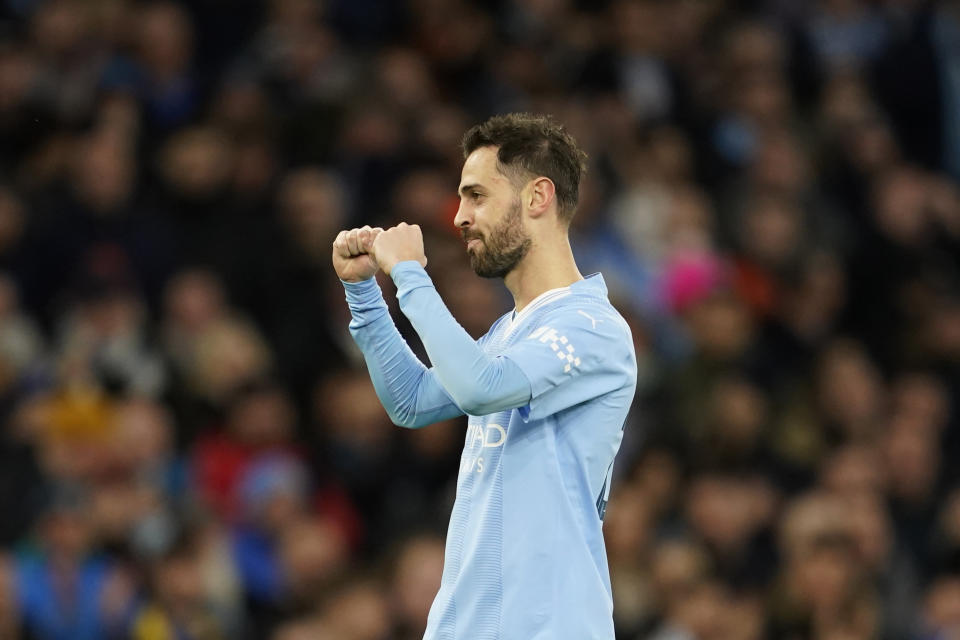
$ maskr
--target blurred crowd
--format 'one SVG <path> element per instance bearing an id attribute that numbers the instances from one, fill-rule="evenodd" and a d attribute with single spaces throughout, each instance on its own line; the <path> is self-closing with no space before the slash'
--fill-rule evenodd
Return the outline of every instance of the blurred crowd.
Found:
<path id="1" fill-rule="evenodd" d="M 605 523 L 619 640 L 941 640 L 960 638 L 960 470 L 960 309 L 960 2 L 913 0 L 0 0 L 0 639 L 261 640 L 408 640 L 420 638 L 439 579 L 464 423 L 461 419 L 415 431 L 394 428 L 379 405 L 347 330 L 348 312 L 330 263 L 330 244 L 340 228 L 407 221 L 424 227 L 430 274 L 459 322 L 478 338 L 511 303 L 502 286 L 473 275 L 453 226 L 464 129 L 496 112 L 550 112 L 574 134 L 592 159 L 571 236 L 582 273 L 600 270 L 633 330 L 640 366 L 638 392 L 616 467 L 617 480 Z M 396 318 L 417 352 L 423 351 L 402 317 Z"/>

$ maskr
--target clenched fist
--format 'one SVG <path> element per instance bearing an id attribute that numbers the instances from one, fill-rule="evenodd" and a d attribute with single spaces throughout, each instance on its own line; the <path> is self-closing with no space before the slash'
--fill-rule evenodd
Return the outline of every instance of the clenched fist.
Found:
<path id="1" fill-rule="evenodd" d="M 424 248 L 423 237 L 419 225 L 412 225 L 402 222 L 397 225 L 376 235 L 371 246 L 371 252 L 380 268 L 388 275 L 396 264 L 404 261 L 415 260 L 425 267 L 427 263 Z"/>
<path id="2" fill-rule="evenodd" d="M 378 265 L 371 254 L 371 248 L 375 239 L 383 232 L 383 228 L 372 228 L 368 226 L 341 231 L 333 243 L 333 265 L 340 279 L 347 282 L 358 282 L 372 278 L 378 270 Z"/>

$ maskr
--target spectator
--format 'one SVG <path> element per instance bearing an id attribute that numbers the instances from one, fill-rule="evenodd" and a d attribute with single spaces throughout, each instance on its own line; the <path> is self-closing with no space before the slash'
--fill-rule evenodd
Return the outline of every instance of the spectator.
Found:
<path id="1" fill-rule="evenodd" d="M 53 495 L 49 505 L 39 524 L 37 550 L 20 554 L 16 561 L 16 588 L 20 612 L 26 632 L 45 638 L 102 638 L 118 632 L 132 602 L 133 586 L 112 559 L 94 553 L 92 546 L 94 539 L 93 523 L 89 511 L 89 498 L 80 490 L 63 488 Z"/>
<path id="2" fill-rule="evenodd" d="M 836 0 L 751 2 L 370 0 L 0 1 L 0 560 L 0 635 L 52 638 L 152 637 L 404 640 L 421 637 L 443 558 L 438 541 L 453 495 L 463 421 L 403 432 L 388 425 L 347 333 L 342 291 L 329 264 L 330 243 L 341 227 L 416 222 L 424 229 L 433 277 L 456 319 L 475 337 L 509 306 L 489 283 L 470 277 L 452 226 L 463 130 L 492 113 L 520 109 L 553 113 L 589 152 L 590 168 L 571 235 L 580 265 L 602 272 L 633 333 L 642 373 L 618 460 L 605 524 L 618 638 L 749 640 L 942 638 L 957 633 L 960 554 L 960 413 L 960 191 L 957 3 Z"/>

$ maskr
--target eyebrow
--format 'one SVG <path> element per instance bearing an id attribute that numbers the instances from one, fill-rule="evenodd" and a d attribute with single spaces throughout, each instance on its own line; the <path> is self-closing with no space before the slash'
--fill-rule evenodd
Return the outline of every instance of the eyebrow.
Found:
<path id="1" fill-rule="evenodd" d="M 475 189 L 480 188 L 480 185 L 476 184 L 465 184 L 459 188 L 459 192 L 461 195 L 465 195 L 471 191 Z"/>

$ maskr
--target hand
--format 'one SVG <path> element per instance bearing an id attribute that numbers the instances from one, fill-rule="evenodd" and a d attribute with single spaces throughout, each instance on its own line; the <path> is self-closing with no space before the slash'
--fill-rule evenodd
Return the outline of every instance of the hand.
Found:
<path id="1" fill-rule="evenodd" d="M 348 282 L 358 282 L 372 278 L 378 270 L 378 264 L 370 254 L 372 245 L 375 239 L 383 232 L 383 228 L 372 228 L 367 225 L 361 228 L 341 231 L 333 243 L 333 264 L 337 274 L 341 280 Z"/>
<path id="2" fill-rule="evenodd" d="M 380 268 L 388 275 L 396 264 L 404 261 L 415 260 L 425 267 L 427 263 L 424 248 L 422 233 L 419 225 L 412 225 L 402 222 L 396 226 L 380 233 L 375 237 L 371 250 Z"/>

